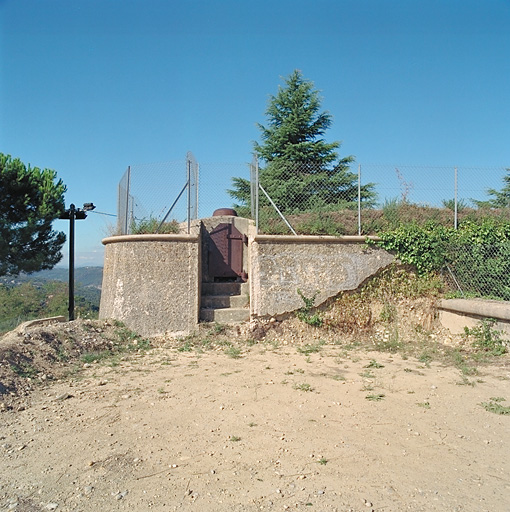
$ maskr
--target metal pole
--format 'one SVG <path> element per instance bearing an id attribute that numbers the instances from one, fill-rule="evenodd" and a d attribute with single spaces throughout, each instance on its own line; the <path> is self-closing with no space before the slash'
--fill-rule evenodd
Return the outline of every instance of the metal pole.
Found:
<path id="1" fill-rule="evenodd" d="M 188 204 L 187 213 L 187 234 L 190 234 L 191 220 L 191 163 L 190 159 L 187 159 L 187 186 L 188 184 L 187 193 L 187 206 Z"/>
<path id="2" fill-rule="evenodd" d="M 200 165 L 197 161 L 196 165 L 195 182 L 195 219 L 199 219 L 199 181 Z"/>
<path id="3" fill-rule="evenodd" d="M 257 236 L 259 232 L 259 166 L 258 157 L 256 157 L 255 160 L 255 179 L 256 183 L 255 190 L 255 215 L 256 231 Z"/>
<path id="4" fill-rule="evenodd" d="M 75 306 L 74 295 L 74 255 L 75 223 L 75 205 L 71 203 L 69 211 L 70 229 L 69 254 L 69 305 L 68 303 L 69 321 L 74 320 L 74 310 Z"/>
<path id="5" fill-rule="evenodd" d="M 131 170 L 130 166 L 128 166 L 127 173 L 126 195 L 126 202 L 125 219 L 124 234 L 128 234 L 128 222 L 130 206 L 129 201 L 130 203 L 130 184 Z"/>
<path id="6" fill-rule="evenodd" d="M 275 209 L 287 226 L 295 236 L 298 236 L 296 232 L 282 213 L 270 197 L 263 187 L 259 183 L 259 187 L 265 195 L 271 204 Z"/>
<path id="7" fill-rule="evenodd" d="M 361 236 L 361 184 L 361 164 L 359 164 L 358 167 L 358 235 Z"/>
<path id="8" fill-rule="evenodd" d="M 458 229 L 458 200 L 457 196 L 458 192 L 458 177 L 457 175 L 458 171 L 457 167 L 455 167 L 454 176 L 454 229 Z"/>

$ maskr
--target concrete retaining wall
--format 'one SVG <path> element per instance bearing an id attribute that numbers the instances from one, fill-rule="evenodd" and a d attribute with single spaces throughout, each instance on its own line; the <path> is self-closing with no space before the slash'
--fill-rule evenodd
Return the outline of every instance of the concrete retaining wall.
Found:
<path id="1" fill-rule="evenodd" d="M 394 257 L 383 249 L 365 245 L 367 237 L 351 236 L 342 237 L 322 236 L 281 236 L 259 235 L 252 240 L 250 246 L 250 306 L 252 316 L 273 316 L 295 311 L 303 306 L 303 301 L 297 293 L 298 288 L 308 297 L 319 291 L 315 303 L 317 305 L 345 290 L 354 290 L 367 278 L 394 261 Z"/>
<path id="2" fill-rule="evenodd" d="M 196 328 L 199 316 L 201 252 L 200 245 L 200 237 L 193 235 L 127 235 L 107 238 L 102 241 L 105 246 L 105 256 L 100 313 L 100 318 L 112 318 L 122 321 L 129 327 L 143 336 L 164 334 L 166 332 L 189 332 Z"/>
<path id="3" fill-rule="evenodd" d="M 493 328 L 502 331 L 504 334 L 503 338 L 510 340 L 510 303 L 492 300 L 474 299 L 442 299 L 439 306 L 440 320 L 443 326 L 447 328 L 454 334 L 460 334 L 464 332 L 464 327 L 472 328 L 480 324 L 480 321 L 486 318 L 494 318 L 496 322 Z"/>

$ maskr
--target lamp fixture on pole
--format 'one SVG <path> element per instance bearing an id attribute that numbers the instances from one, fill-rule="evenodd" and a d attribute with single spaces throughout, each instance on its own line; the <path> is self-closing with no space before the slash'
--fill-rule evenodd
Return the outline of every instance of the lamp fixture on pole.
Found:
<path id="1" fill-rule="evenodd" d="M 70 221 L 69 238 L 69 302 L 68 306 L 69 316 L 69 321 L 74 320 L 74 310 L 75 306 L 74 295 L 74 244 L 75 237 L 74 226 L 75 219 L 79 220 L 87 218 L 86 212 L 94 210 L 96 206 L 92 203 L 84 203 L 83 208 L 84 209 L 76 208 L 74 204 L 71 204 L 69 209 L 64 211 L 59 218 L 61 219 Z"/>

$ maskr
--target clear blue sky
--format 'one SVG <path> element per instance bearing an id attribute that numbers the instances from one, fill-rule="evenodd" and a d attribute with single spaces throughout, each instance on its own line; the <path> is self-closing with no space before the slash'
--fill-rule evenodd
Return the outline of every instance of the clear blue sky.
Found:
<path id="1" fill-rule="evenodd" d="M 327 141 L 342 140 L 341 155 L 355 155 L 358 163 L 388 164 L 368 169 L 367 180 L 383 184 L 395 179 L 393 166 L 403 164 L 434 166 L 510 167 L 510 0 L 125 0 L 0 0 L 0 150 L 35 166 L 53 168 L 67 185 L 66 205 L 94 201 L 99 212 L 116 213 L 117 183 L 129 164 L 182 160 L 190 149 L 200 162 L 250 162 L 253 142 L 260 137 L 256 122 L 264 123 L 268 96 L 275 93 L 283 78 L 298 68 L 322 92 L 324 108 L 333 115 L 333 125 L 326 135 Z M 102 239 L 116 219 L 91 213 L 88 219 L 77 223 L 77 265 L 102 265 Z M 229 184 L 231 167 L 211 166 L 217 176 L 202 177 L 217 207 L 226 206 L 223 191 L 213 191 L 213 183 Z M 502 174 L 491 176 L 475 171 L 470 188 L 500 187 Z M 67 232 L 68 222 L 58 221 L 54 227 Z M 437 197 L 453 197 L 453 193 L 437 192 Z M 420 176 L 405 176 L 407 181 L 420 180 Z"/>

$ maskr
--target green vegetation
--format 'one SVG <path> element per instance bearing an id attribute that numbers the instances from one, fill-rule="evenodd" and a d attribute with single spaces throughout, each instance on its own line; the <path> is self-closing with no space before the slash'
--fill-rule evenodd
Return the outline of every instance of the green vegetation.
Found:
<path id="1" fill-rule="evenodd" d="M 153 234 L 157 233 L 164 234 L 179 234 L 179 226 L 177 221 L 173 220 L 170 222 L 165 222 L 161 224 L 161 221 L 153 217 L 149 217 L 149 218 L 136 221 L 134 220 L 131 225 L 130 232 L 132 234 Z"/>
<path id="2" fill-rule="evenodd" d="M 502 397 L 493 397 L 489 399 L 489 402 L 483 402 L 479 405 L 489 412 L 492 412 L 499 415 L 510 415 L 510 406 L 504 406 L 500 403 L 506 400 L 506 399 Z"/>
<path id="3" fill-rule="evenodd" d="M 507 175 L 503 177 L 504 187 L 499 191 L 491 188 L 487 190 L 487 193 L 493 197 L 486 201 L 482 201 L 474 200 L 474 203 L 478 206 L 482 208 L 506 208 L 510 207 L 510 169 L 506 169 Z"/>
<path id="4" fill-rule="evenodd" d="M 8 286 L 0 284 L 0 333 L 6 332 L 13 329 L 22 322 L 33 319 L 55 316 L 68 316 L 68 283 L 54 281 L 46 282 L 40 285 L 28 281 L 16 286 Z M 86 318 L 97 318 L 99 307 L 99 296 L 91 296 L 90 290 L 78 285 L 75 290 L 75 309 L 77 317 Z"/>
<path id="5" fill-rule="evenodd" d="M 381 401 L 385 398 L 385 394 L 373 394 L 371 395 L 367 395 L 365 398 L 369 401 Z"/>
<path id="6" fill-rule="evenodd" d="M 470 292 L 490 298 L 510 300 L 510 284 L 508 280 L 510 273 L 510 222 L 488 218 L 478 223 L 468 220 L 462 223 L 458 230 L 431 221 L 422 226 L 415 224 L 402 225 L 394 230 L 381 234 L 382 242 L 367 242 L 379 245 L 387 250 L 395 252 L 400 261 L 413 265 L 421 276 L 444 270 L 452 272 L 455 276 L 456 285 L 463 291 Z"/>
<path id="7" fill-rule="evenodd" d="M 13 159 L 8 155 L 0 154 L 0 275 L 16 275 L 22 272 L 32 272 L 53 267 L 61 258 L 61 249 L 65 241 L 65 233 L 52 231 L 52 223 L 65 210 L 64 195 L 66 187 L 53 170 L 27 166 L 17 158 Z"/>
<path id="8" fill-rule="evenodd" d="M 384 365 L 381 364 L 376 361 L 377 360 L 372 359 L 369 364 L 365 365 L 364 368 L 375 368 L 377 369 L 384 368 Z"/>
<path id="9" fill-rule="evenodd" d="M 493 327 L 497 320 L 489 318 L 482 320 L 479 325 L 471 329 L 467 327 L 464 328 L 466 338 L 472 338 L 474 346 L 483 351 L 495 356 L 501 355 L 507 352 L 507 348 L 505 343 L 501 336 L 502 332 L 493 328 Z"/>
<path id="10" fill-rule="evenodd" d="M 297 69 L 285 80 L 285 86 L 280 88 L 276 96 L 271 96 L 266 113 L 268 121 L 267 126 L 260 125 L 262 143 L 255 142 L 254 147 L 256 154 L 268 164 L 260 170 L 259 181 L 281 211 L 285 214 L 308 211 L 319 211 L 344 208 L 356 203 L 358 195 L 357 174 L 350 172 L 348 167 L 355 159 L 351 156 L 339 159 L 336 151 L 340 146 L 339 142 L 327 143 L 322 136 L 332 123 L 332 117 L 327 111 L 321 111 L 321 98 L 313 83 L 305 79 Z M 227 192 L 238 202 L 235 206 L 239 213 L 246 214 L 250 206 L 250 183 L 242 178 L 233 178 L 233 189 Z M 361 196 L 364 203 L 369 206 L 373 205 L 374 197 L 373 184 L 361 186 Z M 261 211 L 271 210 L 264 198 L 261 202 Z"/>
<path id="11" fill-rule="evenodd" d="M 314 390 L 314 388 L 308 383 L 302 383 L 298 384 L 294 384 L 293 386 L 293 389 L 298 390 L 305 392 L 310 392 Z"/>
<path id="12" fill-rule="evenodd" d="M 321 292 L 317 291 L 310 297 L 306 297 L 299 288 L 297 292 L 305 304 L 298 310 L 296 314 L 297 318 L 311 326 L 318 327 L 322 326 L 323 322 L 320 313 L 317 312 L 313 314 L 311 312 L 314 307 L 315 302 L 317 295 Z"/>

